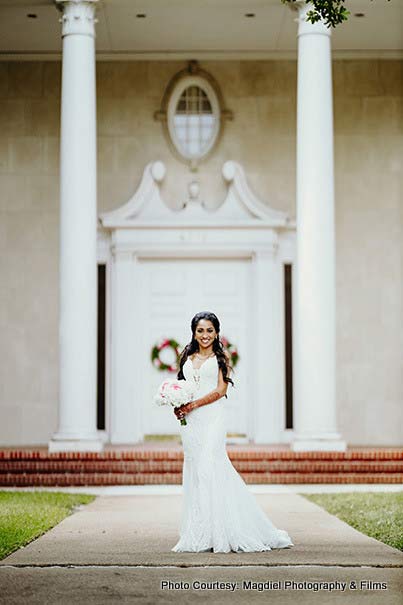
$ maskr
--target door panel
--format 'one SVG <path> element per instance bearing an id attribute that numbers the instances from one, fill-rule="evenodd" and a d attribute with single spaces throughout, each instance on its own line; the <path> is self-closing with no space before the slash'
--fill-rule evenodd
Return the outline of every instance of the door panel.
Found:
<path id="1" fill-rule="evenodd" d="M 249 259 L 139 259 L 139 269 L 140 283 L 135 285 L 135 296 L 141 299 L 141 317 L 135 322 L 140 350 L 141 375 L 145 378 L 135 391 L 137 395 L 135 405 L 143 405 L 143 434 L 165 434 L 178 433 L 178 423 L 171 408 L 158 406 L 153 403 L 153 397 L 160 383 L 166 378 L 176 378 L 176 374 L 158 371 L 151 363 L 150 355 L 152 346 L 163 337 L 176 339 L 182 347 L 191 340 L 190 321 L 198 311 L 213 311 L 221 321 L 221 335 L 226 337 L 238 347 L 240 359 L 232 376 L 236 387 L 228 385 L 227 398 L 222 401 L 228 408 L 228 433 L 247 433 L 247 415 L 249 404 L 247 394 L 250 389 L 251 361 L 249 334 L 251 319 L 248 314 L 251 285 L 251 263 Z"/>

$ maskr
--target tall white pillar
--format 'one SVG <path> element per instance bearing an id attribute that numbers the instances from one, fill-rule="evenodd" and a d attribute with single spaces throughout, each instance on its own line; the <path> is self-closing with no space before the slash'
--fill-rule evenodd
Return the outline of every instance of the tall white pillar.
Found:
<path id="1" fill-rule="evenodd" d="M 279 443 L 281 439 L 281 417 L 280 413 L 282 404 L 279 398 L 283 376 L 280 354 L 281 349 L 280 344 L 282 336 L 281 309 L 281 263 L 279 263 L 277 254 L 278 246 L 277 236 L 272 232 L 272 240 L 266 247 L 255 252 L 253 260 L 254 272 L 254 305 L 253 312 L 255 319 L 256 331 L 254 335 L 256 354 L 254 361 L 256 368 L 256 374 L 253 417 L 254 418 L 253 435 L 254 443 Z"/>
<path id="2" fill-rule="evenodd" d="M 97 361 L 97 268 L 96 243 L 97 222 L 96 203 L 96 100 L 95 77 L 95 0 L 56 0 L 56 4 L 62 11 L 61 21 L 63 42 L 60 165 L 60 265 L 59 376 L 60 383 L 59 400 L 59 425 L 49 444 L 49 451 L 101 451 L 103 446 L 96 429 Z"/>
<path id="3" fill-rule="evenodd" d="M 141 296 L 136 295 L 134 288 L 140 288 L 138 259 L 134 250 L 129 246 L 116 240 L 120 237 L 114 232 L 113 237 L 113 245 L 112 286 L 114 294 L 112 303 L 111 380 L 111 424 L 110 443 L 115 444 L 133 444 L 143 440 L 143 428 L 141 424 L 141 407 L 140 402 L 144 377 L 141 373 L 142 364 L 143 360 L 138 358 L 141 350 L 139 346 L 139 331 L 134 322 L 142 321 Z"/>
<path id="4" fill-rule="evenodd" d="M 298 2 L 298 75 L 297 120 L 297 245 L 295 294 L 296 300 L 295 342 L 295 440 L 292 445 L 292 450 L 345 450 L 346 446 L 336 428 L 335 341 L 335 252 L 333 135 L 332 68 L 330 30 L 321 21 L 314 24 L 306 21 L 306 12 L 312 7 L 304 2 Z"/>

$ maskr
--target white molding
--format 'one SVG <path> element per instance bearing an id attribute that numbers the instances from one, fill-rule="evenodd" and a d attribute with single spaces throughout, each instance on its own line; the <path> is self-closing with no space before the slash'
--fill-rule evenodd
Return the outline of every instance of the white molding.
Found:
<path id="1" fill-rule="evenodd" d="M 62 13 L 62 15 L 59 21 L 62 25 L 62 37 L 70 35 L 87 35 L 95 38 L 95 25 L 98 21 L 95 16 L 97 0 L 55 0 L 56 6 Z"/>
<path id="2" fill-rule="evenodd" d="M 293 4 L 288 5 L 291 11 L 297 13 L 297 17 L 293 20 L 298 24 L 298 32 L 297 36 L 300 37 L 306 35 L 310 36 L 319 35 L 331 37 L 332 33 L 331 28 L 325 25 L 322 19 L 314 23 L 307 21 L 306 17 L 308 13 L 313 7 L 302 0 L 298 0 Z"/>
<path id="3" fill-rule="evenodd" d="M 167 105 L 167 126 L 170 138 L 178 153 L 182 157 L 187 161 L 192 160 L 200 161 L 207 156 L 215 145 L 219 136 L 222 125 L 221 108 L 217 94 L 210 82 L 202 75 L 195 75 L 191 74 L 181 78 L 177 82 L 170 93 L 169 99 Z M 177 105 L 184 91 L 191 86 L 196 86 L 204 91 L 211 105 L 212 113 L 215 119 L 214 129 L 207 146 L 201 153 L 193 154 L 187 154 L 178 138 L 174 123 Z"/>
<path id="4" fill-rule="evenodd" d="M 84 451 L 89 452 L 103 452 L 105 440 L 97 431 L 97 438 L 91 439 L 90 438 L 86 439 L 85 435 L 80 435 L 73 439 L 69 438 L 69 436 L 57 433 L 53 434 L 51 439 L 48 444 L 48 453 L 63 452 L 80 452 Z"/>
<path id="5" fill-rule="evenodd" d="M 166 169 L 164 163 L 160 161 L 151 162 L 146 166 L 138 189 L 128 201 L 118 209 L 100 214 L 99 219 L 104 228 L 113 229 L 136 229 L 157 228 L 165 230 L 169 228 L 201 228 L 208 229 L 237 228 L 246 229 L 257 228 L 274 229 L 278 228 L 287 229 L 295 229 L 295 222 L 291 220 L 287 213 L 276 210 L 263 202 L 254 194 L 248 184 L 243 168 L 239 163 L 232 161 L 225 162 L 222 169 L 222 175 L 228 186 L 227 194 L 223 202 L 217 207 L 213 209 L 207 209 L 200 201 L 190 201 L 181 209 L 172 209 L 163 201 L 160 191 L 160 186 L 166 174 Z"/>
<path id="6" fill-rule="evenodd" d="M 111 241 L 110 232 L 102 229 L 97 229 L 97 264 L 105 264 L 106 268 L 106 280 L 105 303 L 106 307 L 105 328 L 105 368 L 109 368 L 111 361 L 111 347 L 109 347 L 112 321 L 111 313 L 112 301 L 112 265 L 113 259 L 111 249 Z M 105 371 L 105 430 L 98 430 L 98 433 L 104 442 L 108 442 L 111 431 L 111 416 L 110 412 L 111 392 L 111 377 L 109 371 Z"/>
<path id="7" fill-rule="evenodd" d="M 235 203 L 240 208 L 245 207 L 254 219 L 260 219 L 265 222 L 268 222 L 271 227 L 284 227 L 291 221 L 287 213 L 275 209 L 262 202 L 252 191 L 247 181 L 245 173 L 241 165 L 234 161 L 228 161 L 223 165 L 222 172 L 223 176 L 229 185 L 229 189 L 227 197 L 225 201 L 216 213 L 216 217 L 229 219 L 232 215 L 228 213 L 234 211 Z"/>
<path id="8" fill-rule="evenodd" d="M 219 51 L 165 52 L 154 52 L 150 51 L 138 52 L 97 52 L 96 61 L 186 61 L 194 59 L 201 61 L 250 61 L 269 60 L 288 61 L 292 60 L 297 61 L 297 49 L 286 51 Z M 403 49 L 383 50 L 355 49 L 336 50 L 332 49 L 332 60 L 398 60 L 403 59 Z M 0 61 L 61 61 L 61 52 L 0 52 Z"/>
<path id="9" fill-rule="evenodd" d="M 164 179 L 166 171 L 165 165 L 160 161 L 151 162 L 145 167 L 141 181 L 137 190 L 129 200 L 119 208 L 109 212 L 101 213 L 98 218 L 104 227 L 113 228 L 127 228 L 135 225 L 144 207 L 152 205 L 152 215 L 157 217 L 161 224 L 168 218 L 171 218 L 172 211 L 166 206 L 162 200 L 158 184 Z"/>
<path id="10" fill-rule="evenodd" d="M 106 264 L 110 261 L 111 257 L 110 248 L 111 248 L 110 241 L 110 234 L 107 230 L 97 229 L 97 263 L 102 265 L 102 263 Z"/>
<path id="11" fill-rule="evenodd" d="M 109 426 L 111 443 L 134 443 L 143 439 L 143 407 L 132 408 L 128 403 L 133 401 L 136 385 L 141 378 L 133 374 L 133 368 L 141 367 L 135 340 L 129 336 L 134 333 L 133 317 L 143 316 L 141 291 L 138 287 L 140 278 L 139 260 L 168 258 L 183 259 L 213 258 L 220 259 L 251 258 L 251 290 L 256 305 L 252 324 L 259 350 L 257 357 L 265 361 L 256 373 L 262 377 L 253 388 L 256 414 L 254 423 L 251 414 L 247 428 L 248 436 L 258 442 L 282 442 L 286 440 L 282 424 L 284 400 L 284 365 L 277 352 L 282 350 L 281 342 L 284 338 L 284 323 L 282 319 L 282 267 L 284 258 L 294 259 L 296 221 L 291 221 L 286 213 L 275 210 L 262 201 L 250 188 L 242 166 L 230 160 L 223 165 L 222 173 L 228 189 L 225 198 L 216 210 L 208 210 L 196 199 L 191 200 L 182 210 L 172 210 L 161 197 L 160 188 L 166 172 L 164 164 L 158 160 L 146 166 L 138 189 L 125 204 L 113 211 L 99 215 L 99 256 L 105 256 L 105 245 L 109 241 L 112 273 L 111 286 L 111 329 L 106 346 L 109 351 L 107 371 L 111 373 Z M 264 378 L 268 374 L 276 377 L 268 390 Z M 267 345 L 275 335 L 269 353 Z"/>

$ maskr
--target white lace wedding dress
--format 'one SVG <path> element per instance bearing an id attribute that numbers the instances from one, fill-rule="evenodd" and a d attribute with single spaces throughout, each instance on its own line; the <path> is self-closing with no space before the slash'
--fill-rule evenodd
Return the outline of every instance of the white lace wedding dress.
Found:
<path id="1" fill-rule="evenodd" d="M 276 548 L 284 548 L 293 545 L 288 533 L 275 527 L 260 507 L 256 499 L 232 464 L 226 452 L 226 398 L 224 397 L 214 402 L 201 406 L 186 415 L 187 425 L 180 425 L 180 429 L 184 453 L 182 515 L 179 541 L 171 550 L 175 552 L 196 552 L 212 550 L 216 552 L 244 551 L 248 552 L 267 551 Z M 194 399 L 202 397 L 216 388 L 219 368 L 216 357 L 212 356 L 202 363 L 200 369 L 193 369 L 192 359 L 188 358 L 183 367 L 183 372 L 187 381 L 193 381 L 199 377 L 199 386 Z"/>

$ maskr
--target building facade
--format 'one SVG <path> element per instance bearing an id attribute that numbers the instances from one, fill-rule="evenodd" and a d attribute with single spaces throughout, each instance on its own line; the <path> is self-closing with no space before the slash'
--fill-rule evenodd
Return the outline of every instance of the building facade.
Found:
<path id="1" fill-rule="evenodd" d="M 239 348 L 235 391 L 229 387 L 227 404 L 231 407 L 231 435 L 258 443 L 289 443 L 296 449 L 344 449 L 348 445 L 401 445 L 403 441 L 402 152 L 402 58 L 373 53 L 363 57 L 331 58 L 331 34 L 320 24 L 295 23 L 296 14 L 286 9 L 298 46 L 295 56 L 216 58 L 188 51 L 184 57 L 96 58 L 94 2 L 61 2 L 63 47 L 59 58 L 10 56 L 5 52 L 0 64 L 0 179 L 2 263 L 0 445 L 49 445 L 50 449 L 100 449 L 103 443 L 134 444 L 146 435 L 178 432 L 174 417 L 153 406 L 151 396 L 164 375 L 153 366 L 149 351 L 163 336 L 185 344 L 190 340 L 190 319 L 198 310 L 214 310 L 222 322 L 222 333 Z M 195 169 L 180 160 L 173 151 L 158 115 L 170 81 L 193 60 L 217 82 L 228 115 L 214 149 Z"/>

